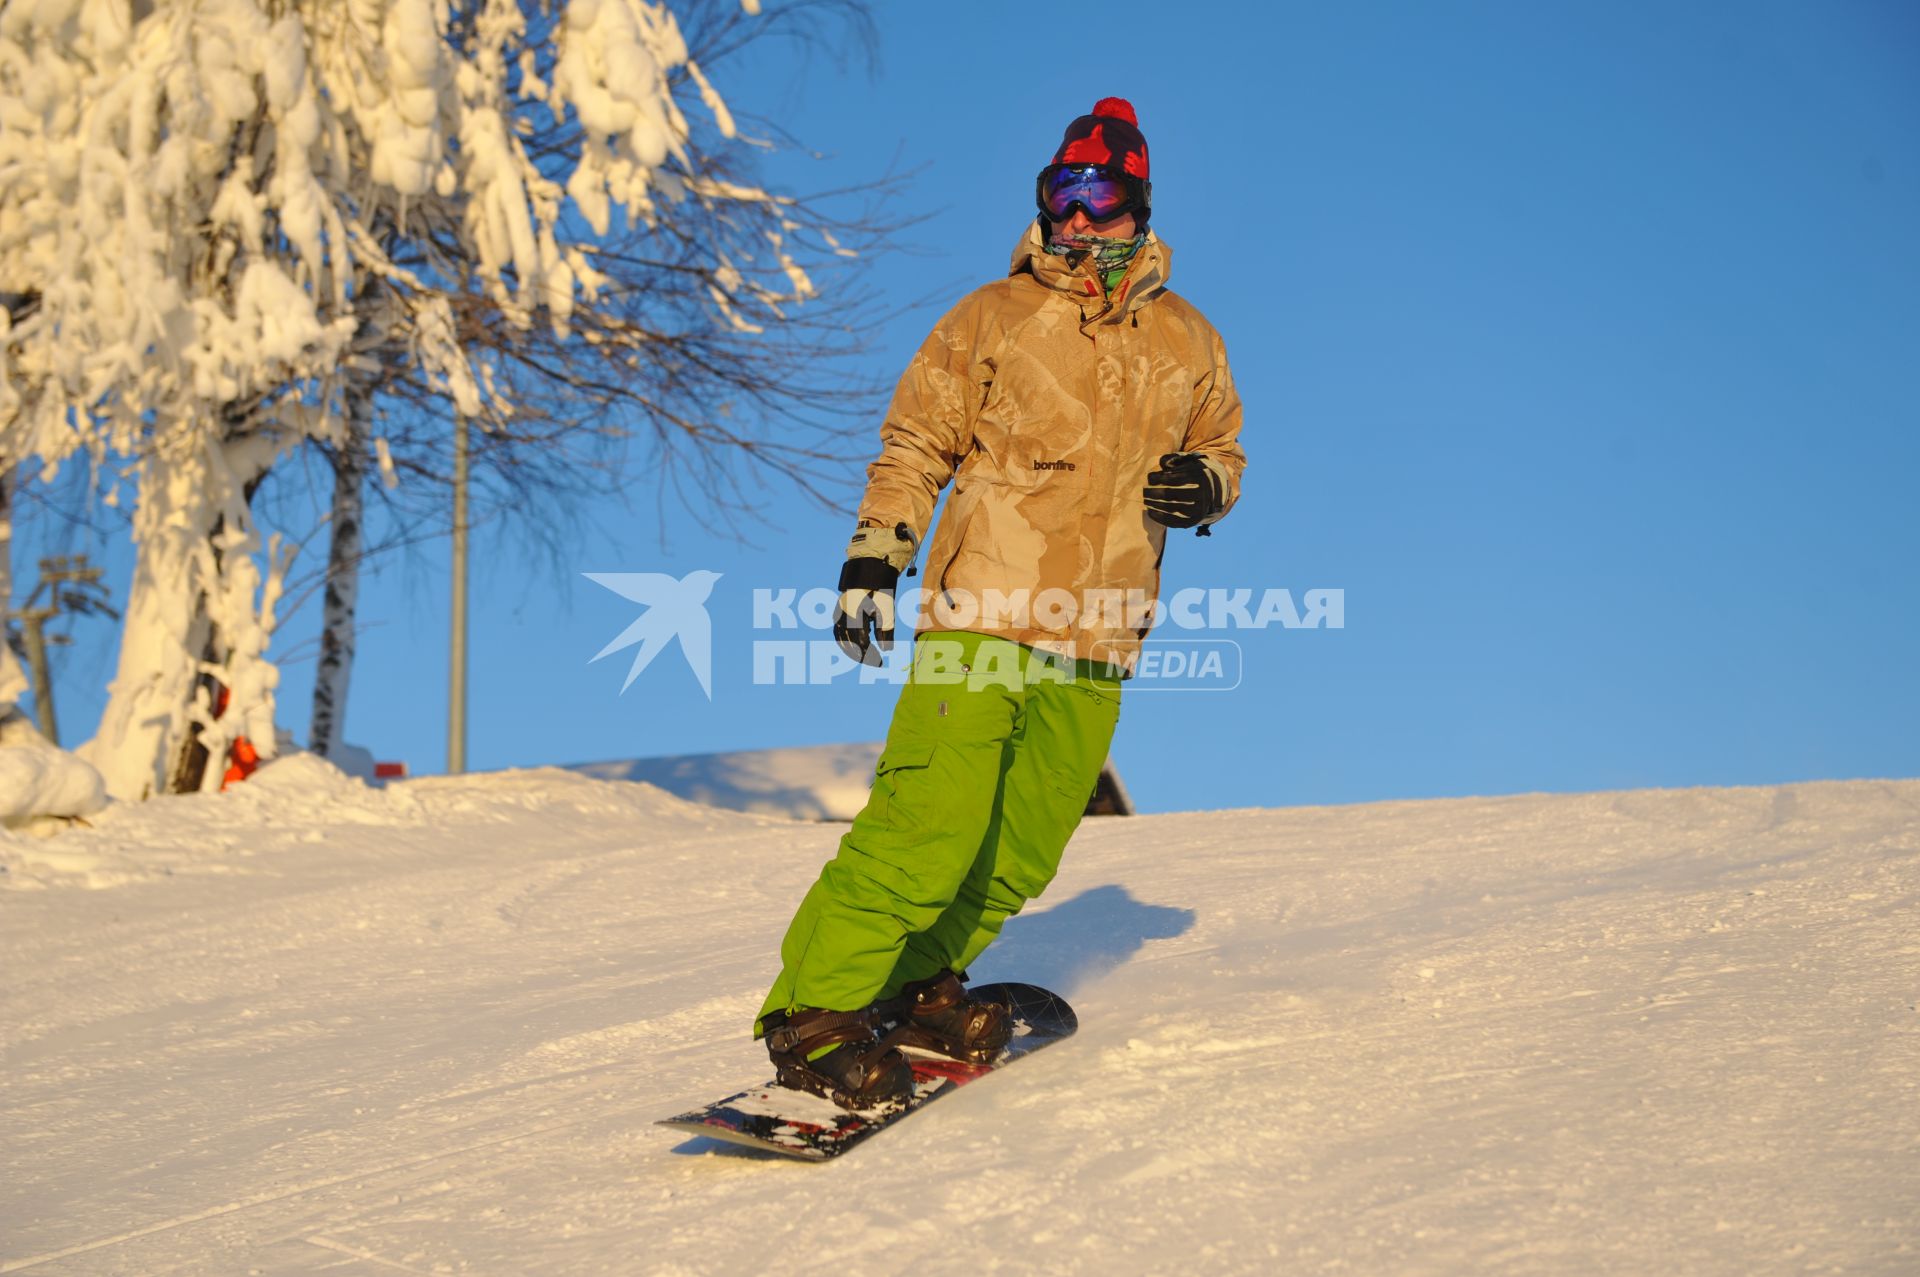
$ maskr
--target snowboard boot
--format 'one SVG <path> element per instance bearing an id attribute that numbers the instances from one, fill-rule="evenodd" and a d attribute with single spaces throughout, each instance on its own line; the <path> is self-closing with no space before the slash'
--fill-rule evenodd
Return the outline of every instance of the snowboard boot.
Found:
<path id="1" fill-rule="evenodd" d="M 888 1037 L 904 1045 L 927 1050 L 969 1063 L 986 1064 L 1011 1040 L 1013 1029 L 1011 1008 L 1002 1003 L 973 1000 L 966 994 L 961 977 L 948 970 L 937 976 L 905 985 L 897 998 L 889 1001 L 883 1014 L 899 1022 Z"/>
<path id="2" fill-rule="evenodd" d="M 865 1109 L 911 1097 L 913 1086 L 912 1068 L 901 1053 L 876 1035 L 870 1010 L 851 1012 L 804 1009 L 785 1015 L 778 1013 L 765 1017 L 765 1038 L 779 1085 L 822 1096 L 847 1109 Z"/>

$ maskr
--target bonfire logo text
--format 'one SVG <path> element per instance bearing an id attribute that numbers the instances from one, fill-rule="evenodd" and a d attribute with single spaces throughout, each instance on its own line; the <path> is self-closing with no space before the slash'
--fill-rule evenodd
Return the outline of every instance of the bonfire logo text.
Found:
<path id="1" fill-rule="evenodd" d="M 591 659 L 591 663 L 630 646 L 639 645 L 620 692 L 624 693 L 637 677 L 672 640 L 678 637 L 682 651 L 706 695 L 711 701 L 711 623 L 705 604 L 721 574 L 708 570 L 696 570 L 679 579 L 663 573 L 583 573 L 588 579 L 645 608 L 641 615 Z"/>

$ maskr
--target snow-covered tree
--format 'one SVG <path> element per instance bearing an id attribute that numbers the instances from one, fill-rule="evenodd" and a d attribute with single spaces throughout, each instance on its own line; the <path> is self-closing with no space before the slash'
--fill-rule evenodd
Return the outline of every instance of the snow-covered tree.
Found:
<path id="1" fill-rule="evenodd" d="M 42 475 L 76 457 L 92 467 L 114 502 L 124 481 L 134 490 L 136 561 L 112 695 L 88 754 L 118 797 L 216 786 L 236 737 L 272 753 L 275 669 L 266 658 L 288 554 L 260 540 L 250 501 L 273 465 L 303 440 L 357 450 L 353 406 L 398 363 L 416 386 L 484 424 L 515 419 L 515 391 L 538 380 L 500 355 L 566 342 L 610 282 L 595 255 L 607 238 L 659 224 L 663 210 L 690 201 L 761 235 L 737 238 L 706 278 L 705 306 L 734 332 L 815 292 L 796 255 L 782 199 L 704 168 L 681 97 L 693 98 L 722 137 L 735 127 L 665 4 L 636 0 L 37 0 L 0 7 L 0 291 L 21 298 L 0 341 L 0 459 L 38 460 Z"/>
<path id="2" fill-rule="evenodd" d="M 588 497 L 678 496 L 708 535 L 749 524 L 758 512 L 758 484 L 769 479 L 830 504 L 852 457 L 847 435 L 867 430 L 882 387 L 850 376 L 848 360 L 881 312 L 852 280 L 893 229 L 875 211 L 895 188 L 887 178 L 819 195 L 783 192 L 779 199 L 737 198 L 759 190 L 757 157 L 773 147 L 800 148 L 775 121 L 741 114 L 745 145 L 733 139 L 732 115 L 697 112 L 661 187 L 686 179 L 680 198 L 656 199 L 644 219 L 614 219 L 593 244 L 598 287 L 574 297 L 568 323 L 522 328 L 503 317 L 485 287 L 473 286 L 453 307 L 468 356 L 493 371 L 495 390 L 472 440 L 473 518 L 555 561 Z M 357 339 L 355 367 L 374 368 L 366 395 L 349 396 L 345 446 L 319 445 L 331 472 L 330 539 L 321 595 L 324 610 L 308 747 L 327 752 L 343 725 L 352 660 L 359 560 L 446 536 L 451 461 L 444 396 L 400 350 L 370 348 Z M 718 1 L 687 6 L 681 27 L 694 64 L 720 69 L 749 51 L 784 66 L 822 51 L 861 47 L 871 28 L 859 0 L 806 0 L 761 17 Z M 388 240 L 390 255 L 412 270 L 478 278 L 459 240 L 430 230 Z M 586 140 L 578 114 L 551 119 L 529 140 L 537 165 L 561 181 Z M 527 49 L 517 71 L 534 94 L 554 79 L 559 47 L 546 30 L 562 16 L 528 9 Z"/>

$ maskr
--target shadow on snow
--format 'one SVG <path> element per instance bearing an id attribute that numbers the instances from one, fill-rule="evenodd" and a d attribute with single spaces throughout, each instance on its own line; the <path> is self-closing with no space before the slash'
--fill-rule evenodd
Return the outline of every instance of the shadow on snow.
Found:
<path id="1" fill-rule="evenodd" d="M 1190 930 L 1197 918 L 1193 910 L 1142 903 L 1117 883 L 1092 888 L 1050 909 L 1009 919 L 1000 937 L 968 973 L 973 984 L 1009 979 L 1040 985 L 1070 999 L 1077 988 L 1096 979 L 1125 962 L 1148 941 L 1176 937 Z"/>

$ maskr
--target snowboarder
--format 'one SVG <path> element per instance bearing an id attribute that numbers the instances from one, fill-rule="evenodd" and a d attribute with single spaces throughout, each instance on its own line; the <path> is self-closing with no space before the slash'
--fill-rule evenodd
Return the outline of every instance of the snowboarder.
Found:
<path id="1" fill-rule="evenodd" d="M 1151 231 L 1148 149 L 1128 102 L 1108 97 L 1073 122 L 1036 184 L 1039 214 L 1016 246 L 1008 276 L 969 293 L 940 321 L 910 363 L 890 404 L 842 573 L 835 637 L 852 657 L 875 665 L 893 640 L 895 587 L 916 554 L 942 487 L 955 487 L 924 567 L 928 602 L 867 803 L 801 903 L 781 946 L 782 969 L 756 1020 L 781 1082 L 857 1108 L 906 1094 L 913 1078 L 896 1042 L 977 1061 L 991 1057 L 1012 1031 L 1006 1007 L 968 998 L 963 975 L 1011 916 L 1046 887 L 1098 781 L 1157 590 L 1167 528 L 1208 529 L 1234 506 L 1246 457 L 1238 441 L 1242 413 L 1219 335 L 1192 305 L 1167 289 L 1171 249 Z"/>

